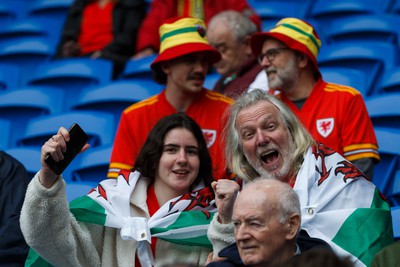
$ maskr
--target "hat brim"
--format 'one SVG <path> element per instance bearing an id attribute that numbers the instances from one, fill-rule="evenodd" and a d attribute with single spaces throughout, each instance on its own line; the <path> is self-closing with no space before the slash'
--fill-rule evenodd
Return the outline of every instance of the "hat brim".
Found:
<path id="1" fill-rule="evenodd" d="M 269 38 L 273 38 L 278 40 L 282 42 L 287 45 L 290 49 L 296 50 L 305 54 L 312 62 L 317 71 L 319 72 L 318 63 L 317 65 L 316 59 L 303 44 L 292 39 L 287 36 L 280 33 L 274 32 L 263 32 L 261 33 L 255 33 L 251 38 L 250 44 L 252 52 L 256 57 L 261 53 L 264 42 Z"/>
<path id="2" fill-rule="evenodd" d="M 201 52 L 207 52 L 208 54 L 207 58 L 210 64 L 213 64 L 217 62 L 221 59 L 221 54 L 211 46 L 207 44 L 201 43 L 187 43 L 167 49 L 158 55 L 152 63 L 151 66 L 152 69 L 161 62 L 170 60 L 182 56 L 189 54 Z"/>

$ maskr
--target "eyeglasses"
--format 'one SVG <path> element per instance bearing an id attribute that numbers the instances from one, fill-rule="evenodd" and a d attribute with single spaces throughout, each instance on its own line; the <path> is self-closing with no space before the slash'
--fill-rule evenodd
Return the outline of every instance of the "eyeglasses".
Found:
<path id="1" fill-rule="evenodd" d="M 257 58 L 260 65 L 266 56 L 268 60 L 270 62 L 272 62 L 279 53 L 283 50 L 290 49 L 289 47 L 277 47 L 279 48 L 274 48 L 267 50 L 264 54 L 260 54 Z"/>

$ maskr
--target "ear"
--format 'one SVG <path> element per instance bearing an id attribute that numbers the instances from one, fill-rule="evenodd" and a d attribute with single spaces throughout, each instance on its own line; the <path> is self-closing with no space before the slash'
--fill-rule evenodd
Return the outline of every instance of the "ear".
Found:
<path id="1" fill-rule="evenodd" d="M 243 42 L 244 42 L 245 46 L 245 51 L 247 55 L 251 56 L 252 55 L 251 44 L 250 46 L 251 36 L 246 36 Z"/>
<path id="2" fill-rule="evenodd" d="M 160 63 L 160 65 L 161 69 L 164 73 L 168 75 L 170 69 L 169 66 L 169 62 L 164 62 L 166 61 Z"/>
<path id="3" fill-rule="evenodd" d="M 286 239 L 289 240 L 295 239 L 300 228 L 300 226 L 301 218 L 299 214 L 296 213 L 291 215 L 286 223 L 287 223 L 287 230 Z"/>
<path id="4" fill-rule="evenodd" d="M 300 53 L 297 58 L 298 58 L 298 66 L 301 68 L 305 68 L 310 61 L 308 57 L 303 53 Z"/>

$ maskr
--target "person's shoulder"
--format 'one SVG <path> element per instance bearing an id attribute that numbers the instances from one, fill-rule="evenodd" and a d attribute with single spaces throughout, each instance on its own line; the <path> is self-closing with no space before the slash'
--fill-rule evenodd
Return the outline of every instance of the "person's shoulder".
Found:
<path id="1" fill-rule="evenodd" d="M 346 96 L 346 95 L 350 97 L 359 96 L 362 94 L 356 89 L 350 86 L 339 84 L 328 82 L 326 82 L 324 87 L 324 91 L 328 93 L 332 93 L 332 95 L 336 94 L 337 95 L 340 97 Z"/>
<path id="2" fill-rule="evenodd" d="M 156 95 L 152 96 L 139 102 L 133 104 L 125 109 L 123 112 L 125 115 L 136 114 L 136 113 L 141 111 L 145 112 L 150 108 L 155 108 L 155 104 L 159 102 L 159 95 Z"/>
<path id="3" fill-rule="evenodd" d="M 206 90 L 205 88 L 204 93 L 205 97 L 210 100 L 213 101 L 215 101 L 225 103 L 229 105 L 233 104 L 234 100 L 233 99 L 218 92 L 210 90 Z"/>
<path id="4" fill-rule="evenodd" d="M 324 250 L 333 251 L 330 245 L 325 241 L 321 239 L 309 236 L 309 235 L 306 231 L 302 229 L 300 232 L 296 242 L 297 243 L 299 247 L 301 252 L 303 252 L 312 249 L 320 249 Z"/>

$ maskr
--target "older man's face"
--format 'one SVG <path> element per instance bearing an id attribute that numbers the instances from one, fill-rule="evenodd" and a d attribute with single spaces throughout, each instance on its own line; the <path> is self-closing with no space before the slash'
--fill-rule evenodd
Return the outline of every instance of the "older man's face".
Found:
<path id="1" fill-rule="evenodd" d="M 234 205 L 233 216 L 235 238 L 240 256 L 245 265 L 254 266 L 271 266 L 275 263 L 282 261 L 285 256 L 286 247 L 288 246 L 288 228 L 286 224 L 280 222 L 276 204 L 275 196 L 272 189 L 268 195 L 264 190 L 252 190 L 250 191 L 243 191 L 239 196 Z"/>
<path id="2" fill-rule="evenodd" d="M 291 169 L 291 156 L 294 151 L 294 145 L 288 129 L 281 118 L 279 110 L 271 103 L 267 101 L 261 101 L 256 104 L 240 111 L 237 117 L 236 125 L 244 154 L 251 165 L 258 171 L 260 175 L 264 177 L 276 179 L 288 182 Z"/>
<path id="3" fill-rule="evenodd" d="M 251 54 L 250 46 L 246 42 L 239 41 L 235 38 L 234 34 L 230 28 L 225 24 L 227 23 L 222 21 L 214 25 L 214 28 L 208 28 L 207 33 L 207 38 L 210 44 L 215 48 L 221 53 L 221 60 L 214 65 L 214 67 L 219 74 L 224 75 L 230 75 L 238 71 L 243 64 L 247 61 Z"/>

